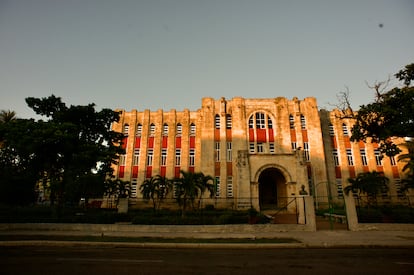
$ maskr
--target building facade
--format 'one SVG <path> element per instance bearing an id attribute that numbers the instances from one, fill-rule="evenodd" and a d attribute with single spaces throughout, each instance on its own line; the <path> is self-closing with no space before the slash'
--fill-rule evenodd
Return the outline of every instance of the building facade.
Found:
<path id="1" fill-rule="evenodd" d="M 215 197 L 211 201 L 218 207 L 238 209 L 245 209 L 253 207 L 259 210 L 277 208 L 289 208 L 289 200 L 304 194 L 312 195 L 318 204 L 326 201 L 329 195 L 339 199 L 343 194 L 343 187 L 347 185 L 347 180 L 361 172 L 374 171 L 383 172 L 390 180 L 390 189 L 388 194 L 398 195 L 402 164 L 396 162 L 394 158 L 382 158 L 376 144 L 350 141 L 351 120 L 339 119 L 339 111 L 319 110 L 315 98 L 310 97 L 302 100 L 295 98 L 291 100 L 282 97 L 267 99 L 250 99 L 235 97 L 230 100 L 207 98 L 203 98 L 201 108 L 196 111 L 159 110 L 154 112 L 147 110 L 141 112 L 134 110 L 127 112 L 122 109 L 119 122 L 113 124 L 113 130 L 126 134 L 123 144 L 127 154 L 120 156 L 118 165 L 114 166 L 115 173 L 119 179 L 131 182 L 130 205 L 138 205 L 143 202 L 139 187 L 145 179 L 158 175 L 172 178 L 180 176 L 180 171 L 201 172 L 214 178 L 216 183 Z"/>

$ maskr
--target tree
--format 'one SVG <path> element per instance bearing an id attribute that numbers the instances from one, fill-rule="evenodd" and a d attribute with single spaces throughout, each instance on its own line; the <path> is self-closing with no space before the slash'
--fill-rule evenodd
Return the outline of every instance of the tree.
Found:
<path id="1" fill-rule="evenodd" d="M 6 123 L 8 123 L 16 119 L 16 113 L 14 111 L 8 110 L 1 110 L 0 113 L 0 122 L 1 124 Z"/>
<path id="2" fill-rule="evenodd" d="M 17 173 L 21 171 L 30 171 L 31 182 L 42 182 L 45 188 L 49 189 L 52 203 L 56 202 L 60 205 L 67 203 L 77 203 L 81 197 L 103 195 L 105 179 L 112 177 L 113 171 L 111 165 L 116 163 L 119 154 L 124 152 L 120 145 L 124 134 L 115 132 L 110 130 L 112 123 L 119 120 L 119 114 L 109 109 L 95 110 L 94 104 L 73 106 L 68 107 L 58 98 L 53 95 L 47 98 L 27 98 L 26 103 L 39 115 L 44 116 L 49 120 L 18 119 L 10 123 L 0 124 L 0 138 L 3 142 L 0 156 L 1 170 L 10 168 Z M 2 181 L 7 182 L 7 178 L 2 177 Z"/>
<path id="3" fill-rule="evenodd" d="M 354 193 L 363 194 L 367 195 L 369 199 L 373 199 L 376 200 L 377 194 L 388 191 L 388 185 L 389 179 L 382 174 L 373 170 L 372 172 L 359 173 L 355 179 L 351 178 L 348 179 L 349 185 L 344 188 L 344 192 L 348 195 L 351 191 Z"/>
<path id="4" fill-rule="evenodd" d="M 401 191 L 406 191 L 410 189 L 414 189 L 414 141 L 410 140 L 409 140 L 404 144 L 403 144 L 407 149 L 408 152 L 404 154 L 399 155 L 397 160 L 406 163 L 403 167 L 402 171 L 406 173 L 406 177 L 401 181 L 402 185 Z"/>
<path id="5" fill-rule="evenodd" d="M 158 175 L 147 179 L 141 184 L 140 189 L 144 199 L 152 201 L 153 205 L 153 210 L 156 211 L 160 209 L 162 203 L 167 196 L 171 189 L 172 185 L 172 180 L 168 179 L 165 177 Z"/>
<path id="6" fill-rule="evenodd" d="M 414 64 L 409 64 L 395 75 L 398 79 L 404 81 L 405 87 L 396 87 L 386 92 L 382 92 L 381 84 L 373 85 L 376 92 L 376 98 L 374 102 L 367 105 L 362 105 L 354 117 L 355 123 L 352 129 L 351 141 L 367 140 L 369 137 L 372 142 L 376 142 L 380 144 L 380 148 L 383 153 L 388 156 L 394 156 L 402 151 L 394 142 L 394 138 L 414 137 L 414 87 L 409 85 L 414 78 Z"/>
<path id="7" fill-rule="evenodd" d="M 215 185 L 209 182 L 214 180 L 211 176 L 205 176 L 202 172 L 197 173 L 187 172 L 182 170 L 180 171 L 181 177 L 175 180 L 174 179 L 176 189 L 177 199 L 182 208 L 182 213 L 183 217 L 189 203 L 194 210 L 194 203 L 196 199 L 201 199 L 205 191 L 208 190 L 210 193 L 210 197 L 214 196 Z"/>

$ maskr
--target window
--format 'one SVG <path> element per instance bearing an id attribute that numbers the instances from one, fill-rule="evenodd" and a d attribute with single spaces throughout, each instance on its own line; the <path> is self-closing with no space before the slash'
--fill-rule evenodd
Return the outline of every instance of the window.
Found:
<path id="1" fill-rule="evenodd" d="M 215 116 L 215 127 L 216 129 L 220 129 L 220 117 L 217 113 Z"/>
<path id="2" fill-rule="evenodd" d="M 189 154 L 189 166 L 191 167 L 195 166 L 195 149 L 191 148 L 193 149 L 190 149 Z"/>
<path id="3" fill-rule="evenodd" d="M 273 128 L 273 125 L 272 120 L 270 116 L 268 116 L 268 128 L 271 129 Z"/>
<path id="4" fill-rule="evenodd" d="M 147 166 L 152 166 L 153 160 L 153 149 L 148 149 L 147 156 Z"/>
<path id="5" fill-rule="evenodd" d="M 227 197 L 229 198 L 233 197 L 233 178 L 232 176 L 228 176 L 227 179 Z"/>
<path id="6" fill-rule="evenodd" d="M 161 166 L 166 166 L 167 160 L 167 149 L 162 149 L 161 152 Z"/>
<path id="7" fill-rule="evenodd" d="M 153 137 L 155 134 L 155 124 L 152 123 L 150 126 L 150 137 Z"/>
<path id="8" fill-rule="evenodd" d="M 339 161 L 339 157 L 337 149 L 333 149 L 333 157 L 335 166 L 339 166 L 340 165 Z"/>
<path id="9" fill-rule="evenodd" d="M 263 143 L 258 142 L 257 145 L 257 152 L 259 153 L 263 153 L 264 152 Z"/>
<path id="10" fill-rule="evenodd" d="M 139 137 L 142 135 L 142 126 L 143 125 L 139 124 L 137 126 L 136 132 L 136 136 Z"/>
<path id="11" fill-rule="evenodd" d="M 249 152 L 251 153 L 255 153 L 255 144 L 252 142 L 250 142 L 249 145 Z"/>
<path id="12" fill-rule="evenodd" d="M 343 198 L 343 190 L 342 181 L 341 179 L 337 179 L 336 181 L 337 189 L 338 198 Z"/>
<path id="13" fill-rule="evenodd" d="M 163 136 L 168 136 L 169 129 L 168 124 L 164 124 L 163 127 Z"/>
<path id="14" fill-rule="evenodd" d="M 226 129 L 231 129 L 232 127 L 232 119 L 231 115 L 226 115 Z"/>
<path id="15" fill-rule="evenodd" d="M 176 132 L 176 136 L 178 137 L 182 136 L 182 126 L 179 122 L 177 125 Z"/>
<path id="16" fill-rule="evenodd" d="M 133 165 L 135 166 L 139 165 L 140 150 L 139 148 L 135 148 L 134 151 L 133 161 Z"/>
<path id="17" fill-rule="evenodd" d="M 346 149 L 347 158 L 348 164 L 349 166 L 353 166 L 354 165 L 352 151 L 351 149 Z"/>
<path id="18" fill-rule="evenodd" d="M 254 122 L 253 117 L 252 115 L 249 119 L 249 129 L 253 129 L 254 127 Z"/>
<path id="19" fill-rule="evenodd" d="M 263 113 L 256 113 L 256 128 L 259 129 L 265 129 L 265 114 Z"/>
<path id="20" fill-rule="evenodd" d="M 181 164 L 181 149 L 176 149 L 175 154 L 175 166 L 180 166 Z"/>
<path id="21" fill-rule="evenodd" d="M 348 136 L 349 132 L 348 134 L 348 129 L 346 124 L 344 124 L 346 123 L 342 124 L 343 135 L 346 136 Z"/>
<path id="22" fill-rule="evenodd" d="M 401 198 L 405 198 L 405 193 L 402 189 L 401 180 L 399 179 L 395 179 L 394 182 L 396 189 L 398 198 L 403 199 Z"/>
<path id="23" fill-rule="evenodd" d="M 300 115 L 301 129 L 304 129 L 302 130 L 306 129 L 306 120 L 304 116 L 305 115 Z"/>
<path id="24" fill-rule="evenodd" d="M 132 179 L 131 184 L 131 196 L 132 198 L 136 198 L 137 196 L 137 179 L 135 178 L 136 179 Z"/>
<path id="25" fill-rule="evenodd" d="M 226 151 L 226 156 L 227 162 L 232 162 L 232 142 L 227 142 L 226 145 L 227 149 L 226 147 L 227 150 Z"/>
<path id="26" fill-rule="evenodd" d="M 290 129 L 294 129 L 294 123 L 295 125 L 294 120 L 294 116 L 293 115 L 289 115 L 289 123 Z"/>
<path id="27" fill-rule="evenodd" d="M 394 156 L 390 156 L 390 163 L 392 166 L 396 166 L 396 164 L 397 166 L 396 161 Z"/>
<path id="28" fill-rule="evenodd" d="M 382 157 L 381 153 L 379 149 L 375 149 L 374 152 L 375 157 L 376 161 L 376 165 L 378 166 L 382 166 Z"/>
<path id="29" fill-rule="evenodd" d="M 368 165 L 366 152 L 365 147 L 364 149 L 360 149 L 361 158 L 362 164 L 363 166 L 367 166 Z"/>
<path id="30" fill-rule="evenodd" d="M 304 147 L 304 158 L 308 163 L 310 160 L 310 156 L 309 143 L 307 142 L 305 142 L 303 143 Z"/>
<path id="31" fill-rule="evenodd" d="M 190 136 L 195 136 L 196 134 L 196 127 L 194 123 L 191 123 L 190 128 Z"/>
<path id="32" fill-rule="evenodd" d="M 329 124 L 329 134 L 332 138 L 335 134 L 334 127 L 332 124 Z"/>
<path id="33" fill-rule="evenodd" d="M 295 142 L 291 142 L 291 146 L 292 150 L 296 150 L 297 148 L 297 143 Z"/>
<path id="34" fill-rule="evenodd" d="M 119 157 L 119 165 L 121 166 L 125 166 L 126 160 L 126 156 L 125 154 L 121 154 Z"/>
<path id="35" fill-rule="evenodd" d="M 123 134 L 127 136 L 129 132 L 129 124 L 124 124 L 123 130 Z"/>
<path id="36" fill-rule="evenodd" d="M 269 151 L 270 153 L 274 153 L 275 151 L 275 146 L 273 142 L 270 142 L 269 145 Z"/>
<path id="37" fill-rule="evenodd" d="M 218 176 L 215 177 L 216 187 L 216 191 L 215 196 L 218 197 L 220 196 L 220 177 Z"/>
<path id="38" fill-rule="evenodd" d="M 218 162 L 220 161 L 220 142 L 215 142 L 215 161 Z"/>

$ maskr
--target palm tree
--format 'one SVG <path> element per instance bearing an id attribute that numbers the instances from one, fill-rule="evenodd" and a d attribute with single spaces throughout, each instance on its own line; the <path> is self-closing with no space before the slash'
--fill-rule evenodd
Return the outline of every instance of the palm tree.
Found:
<path id="1" fill-rule="evenodd" d="M 172 185 L 172 181 L 162 176 L 158 175 L 147 179 L 141 184 L 140 189 L 144 199 L 152 201 L 154 211 L 159 210 L 163 201 L 166 197 L 170 190 Z"/>
<path id="2" fill-rule="evenodd" d="M 352 177 L 347 180 L 351 184 L 344 188 L 344 192 L 348 195 L 351 190 L 354 193 L 358 192 L 358 194 L 366 194 L 370 198 L 376 199 L 377 194 L 388 191 L 388 185 L 389 179 L 381 173 L 374 171 L 371 172 L 361 173 L 354 179 Z"/>
<path id="3" fill-rule="evenodd" d="M 402 191 L 406 191 L 411 188 L 414 188 L 414 141 L 408 141 L 402 145 L 408 148 L 408 152 L 404 154 L 399 155 L 398 160 L 405 163 L 402 170 L 403 172 L 407 171 L 406 178 L 405 177 L 402 181 L 403 187 L 402 186 Z"/>
<path id="4" fill-rule="evenodd" d="M 0 113 L 0 123 L 3 124 L 10 122 L 16 119 L 16 113 L 15 111 L 7 110 L 1 110 Z"/>
<path id="5" fill-rule="evenodd" d="M 203 196 L 206 191 L 209 191 L 209 197 L 211 198 L 214 196 L 215 192 L 215 187 L 214 178 L 208 175 L 205 175 L 201 172 L 199 172 L 195 174 L 196 182 L 196 184 L 198 188 L 200 191 L 199 195 L 198 208 L 200 208 L 201 202 L 201 200 Z"/>

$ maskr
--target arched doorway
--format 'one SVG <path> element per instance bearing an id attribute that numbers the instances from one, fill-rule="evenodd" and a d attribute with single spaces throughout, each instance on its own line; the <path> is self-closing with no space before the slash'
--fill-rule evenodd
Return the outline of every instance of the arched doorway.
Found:
<path id="1" fill-rule="evenodd" d="M 268 168 L 261 172 L 258 180 L 259 186 L 259 204 L 261 210 L 272 209 L 277 209 L 283 202 L 286 198 L 286 180 L 284 176 L 279 169 L 275 168 Z"/>

